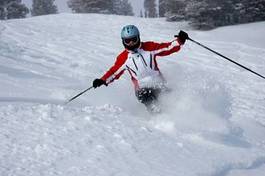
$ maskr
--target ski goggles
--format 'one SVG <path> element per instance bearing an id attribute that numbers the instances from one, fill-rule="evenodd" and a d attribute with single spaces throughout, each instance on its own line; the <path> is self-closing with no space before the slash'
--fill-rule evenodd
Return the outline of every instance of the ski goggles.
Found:
<path id="1" fill-rule="evenodd" d="M 134 36 L 136 37 L 128 38 L 124 38 L 123 40 L 126 45 L 129 45 L 132 41 L 132 44 L 134 44 L 138 42 L 139 38 L 138 36 Z"/>

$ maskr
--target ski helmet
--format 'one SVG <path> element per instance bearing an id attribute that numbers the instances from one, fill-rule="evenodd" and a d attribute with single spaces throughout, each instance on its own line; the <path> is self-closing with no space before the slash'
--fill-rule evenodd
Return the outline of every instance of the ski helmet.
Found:
<path id="1" fill-rule="evenodd" d="M 139 31 L 137 27 L 133 25 L 127 25 L 123 27 L 121 32 L 121 36 L 124 47 L 128 49 L 129 50 L 134 50 L 138 48 L 139 48 L 140 44 L 140 35 Z"/>

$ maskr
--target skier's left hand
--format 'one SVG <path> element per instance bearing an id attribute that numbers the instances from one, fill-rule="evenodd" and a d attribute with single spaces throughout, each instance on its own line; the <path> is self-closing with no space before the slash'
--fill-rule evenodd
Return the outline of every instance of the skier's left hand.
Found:
<path id="1" fill-rule="evenodd" d="M 187 33 L 181 30 L 178 35 L 178 40 L 182 43 L 180 44 L 184 44 L 187 39 L 189 39 L 189 37 Z"/>

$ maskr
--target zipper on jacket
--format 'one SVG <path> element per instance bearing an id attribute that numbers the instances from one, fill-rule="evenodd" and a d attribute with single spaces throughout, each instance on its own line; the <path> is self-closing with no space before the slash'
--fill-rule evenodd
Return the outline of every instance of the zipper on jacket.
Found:
<path id="1" fill-rule="evenodd" d="M 139 53 L 139 55 L 140 55 L 145 66 L 147 67 L 147 64 L 143 56 L 141 56 L 143 55 Z"/>
<path id="2" fill-rule="evenodd" d="M 134 58 L 132 58 L 134 64 L 136 68 L 137 71 L 138 69 L 138 68 L 135 62 Z"/>

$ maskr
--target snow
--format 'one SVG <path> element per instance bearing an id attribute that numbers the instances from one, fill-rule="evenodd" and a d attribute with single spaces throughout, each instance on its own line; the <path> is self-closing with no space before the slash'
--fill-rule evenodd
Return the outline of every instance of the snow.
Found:
<path id="1" fill-rule="evenodd" d="M 206 32 L 192 31 L 186 23 L 170 23 L 160 19 L 147 19 L 108 15 L 86 14 L 60 14 L 17 20 L 1 21 L 0 26 L 0 169 L 0 175 L 33 176 L 43 175 L 48 176 L 60 175 L 65 176 L 75 175 L 120 176 L 158 176 L 162 175 L 173 176 L 179 175 L 192 176 L 204 175 L 211 176 L 230 176 L 263 175 L 265 170 L 265 81 L 258 77 L 219 57 L 189 41 L 185 45 L 180 52 L 164 58 L 160 58 L 158 62 L 171 90 L 161 98 L 163 113 L 155 116 L 150 115 L 136 99 L 127 74 L 109 86 L 91 90 L 68 105 L 64 105 L 65 101 L 90 86 L 93 79 L 101 76 L 112 65 L 117 54 L 123 49 L 120 39 L 120 29 L 126 24 L 135 24 L 140 28 L 142 40 L 169 41 L 181 29 L 186 30 L 192 38 L 233 59 L 265 76 L 264 22 L 225 27 Z"/>

